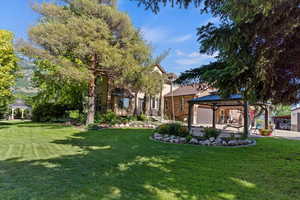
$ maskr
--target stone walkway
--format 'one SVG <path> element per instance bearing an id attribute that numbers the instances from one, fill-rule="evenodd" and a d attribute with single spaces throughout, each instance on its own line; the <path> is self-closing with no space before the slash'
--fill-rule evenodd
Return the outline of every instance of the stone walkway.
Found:
<path id="1" fill-rule="evenodd" d="M 300 132 L 289 131 L 281 130 L 275 130 L 274 132 L 273 130 L 272 136 L 265 136 L 268 137 L 281 138 L 293 140 L 300 140 Z M 250 135 L 250 137 L 266 137 L 264 136 L 259 135 L 255 134 L 252 134 L 254 135 Z"/>
<path id="2" fill-rule="evenodd" d="M 279 130 L 275 130 L 272 135 L 273 137 L 277 137 L 289 139 L 294 140 L 300 140 L 300 132 L 291 131 Z"/>

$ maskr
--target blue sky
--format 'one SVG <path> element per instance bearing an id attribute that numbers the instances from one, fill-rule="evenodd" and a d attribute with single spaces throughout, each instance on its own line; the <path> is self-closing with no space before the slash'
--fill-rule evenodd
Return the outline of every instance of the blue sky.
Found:
<path id="1" fill-rule="evenodd" d="M 201 15 L 199 9 L 195 8 L 191 8 L 187 10 L 167 7 L 163 7 L 160 12 L 156 15 L 149 10 L 146 10 L 142 7 L 138 7 L 136 2 L 128 0 L 119 0 L 119 9 L 128 13 L 136 27 L 142 30 L 144 37 L 153 47 L 156 55 L 170 48 L 172 53 L 162 62 L 162 66 L 169 72 L 179 73 L 185 70 L 208 63 L 214 59 L 210 56 L 206 55 L 201 55 L 198 53 L 199 45 L 196 40 L 196 28 L 209 22 L 210 21 L 215 22 L 217 20 L 208 15 Z M 1 3 L 0 22 L 0 29 L 4 29 L 12 31 L 15 34 L 16 38 L 26 38 L 28 28 L 36 23 L 38 17 L 31 9 L 30 5 L 38 0 L 7 0 Z"/>

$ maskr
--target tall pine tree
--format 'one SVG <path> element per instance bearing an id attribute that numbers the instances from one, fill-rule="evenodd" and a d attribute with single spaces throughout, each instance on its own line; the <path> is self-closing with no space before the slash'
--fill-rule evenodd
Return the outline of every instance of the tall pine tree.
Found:
<path id="1" fill-rule="evenodd" d="M 63 3 L 46 3 L 34 5 L 34 9 L 42 16 L 38 24 L 29 29 L 29 37 L 32 43 L 22 43 L 20 49 L 28 56 L 32 58 L 37 62 L 47 63 L 53 66 L 59 75 L 87 83 L 88 93 L 88 109 L 86 124 L 94 123 L 95 107 L 95 81 L 97 76 L 106 75 L 116 75 L 120 76 L 132 67 L 138 64 L 141 59 L 145 59 L 148 55 L 148 47 L 141 38 L 139 33 L 133 26 L 128 16 L 116 9 L 116 1 L 104 0 L 64 0 Z"/>

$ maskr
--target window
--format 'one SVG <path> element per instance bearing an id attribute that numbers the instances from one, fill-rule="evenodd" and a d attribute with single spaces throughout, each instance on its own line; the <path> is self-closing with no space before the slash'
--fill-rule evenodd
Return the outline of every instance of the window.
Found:
<path id="1" fill-rule="evenodd" d="M 181 97 L 180 100 L 180 111 L 183 112 L 184 110 L 184 102 L 185 104 L 184 100 L 185 102 L 184 97 Z"/>
<path id="2" fill-rule="evenodd" d="M 165 109 L 168 110 L 169 109 L 168 105 L 169 107 L 168 102 L 168 100 L 166 98 L 165 103 Z"/>
<path id="3" fill-rule="evenodd" d="M 129 102 L 130 102 L 129 98 L 120 98 L 119 102 L 119 106 L 118 104 L 119 108 L 124 109 L 128 109 L 129 107 Z"/>
<path id="4" fill-rule="evenodd" d="M 152 108 L 155 109 L 156 107 L 156 98 L 154 98 L 156 97 L 152 98 Z"/>

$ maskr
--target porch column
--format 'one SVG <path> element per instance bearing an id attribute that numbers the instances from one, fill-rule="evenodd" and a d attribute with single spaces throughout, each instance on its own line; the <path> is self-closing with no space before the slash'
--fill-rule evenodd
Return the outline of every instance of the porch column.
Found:
<path id="1" fill-rule="evenodd" d="M 191 130 L 193 118 L 193 114 L 194 116 L 193 110 L 194 104 L 189 102 L 188 118 L 188 127 L 189 133 Z"/>
<path id="2" fill-rule="evenodd" d="M 245 102 L 244 105 L 244 137 L 245 137 L 247 138 L 249 134 L 249 130 L 247 129 L 249 129 L 248 124 L 248 120 L 249 122 L 248 117 L 248 102 Z"/>
<path id="3" fill-rule="evenodd" d="M 216 109 L 217 111 L 216 105 L 213 105 L 212 110 L 213 108 L 213 121 L 212 122 L 213 128 L 216 128 Z"/>
<path id="4" fill-rule="evenodd" d="M 16 109 L 12 108 L 12 110 L 11 119 L 14 120 L 14 110 Z"/>
<path id="5" fill-rule="evenodd" d="M 25 118 L 24 117 L 24 109 L 21 109 L 21 119 Z"/>

